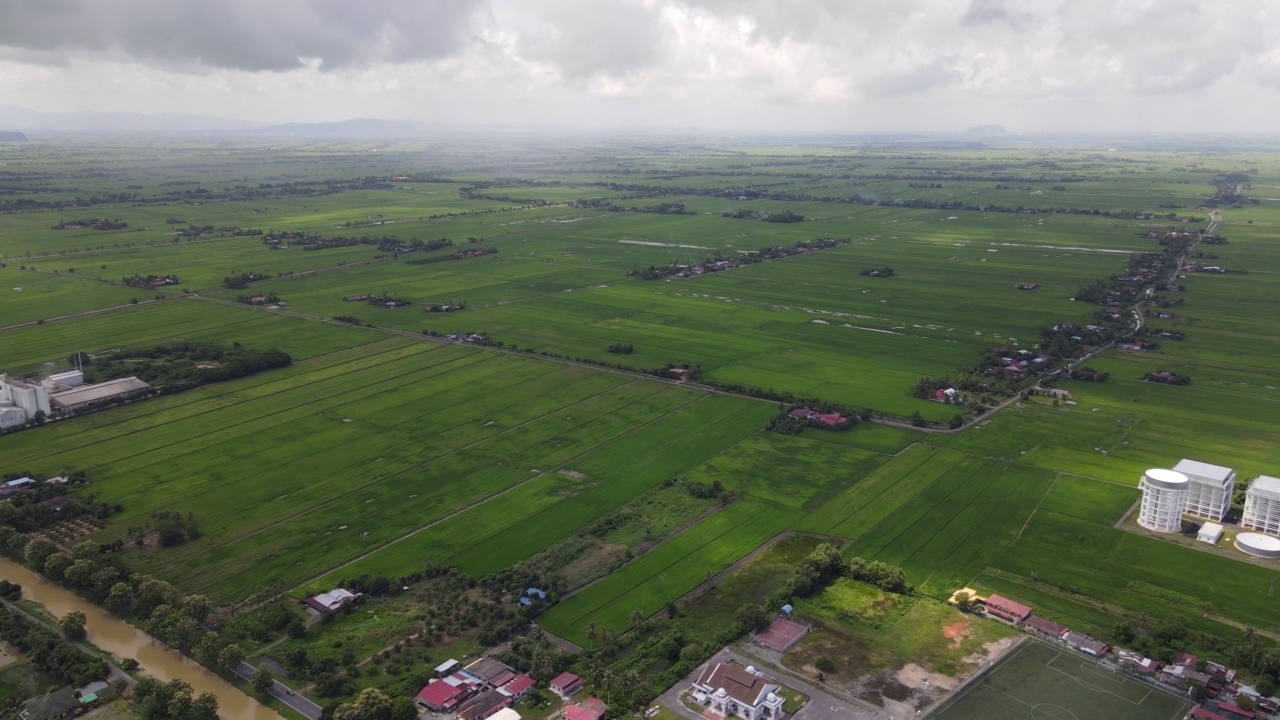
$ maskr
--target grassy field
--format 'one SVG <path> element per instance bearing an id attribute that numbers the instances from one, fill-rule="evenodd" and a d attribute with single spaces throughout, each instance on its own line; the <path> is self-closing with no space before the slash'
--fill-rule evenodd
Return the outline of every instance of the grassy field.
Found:
<path id="1" fill-rule="evenodd" d="M 926 717 L 937 720 L 1026 720 L 1037 718 L 1068 720 L 1088 718 L 1130 718 L 1134 720 L 1177 720 L 1192 707 L 1188 701 L 1153 688 L 1146 684 L 1106 670 L 1063 648 L 1029 640 L 973 683 Z"/>

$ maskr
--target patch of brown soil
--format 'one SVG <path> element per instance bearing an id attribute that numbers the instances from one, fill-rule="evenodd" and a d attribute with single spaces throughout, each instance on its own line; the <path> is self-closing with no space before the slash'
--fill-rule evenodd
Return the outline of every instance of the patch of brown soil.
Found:
<path id="1" fill-rule="evenodd" d="M 959 648 L 964 640 L 970 633 L 969 626 L 965 621 L 961 620 L 942 627 L 943 636 L 952 641 L 951 648 Z"/>

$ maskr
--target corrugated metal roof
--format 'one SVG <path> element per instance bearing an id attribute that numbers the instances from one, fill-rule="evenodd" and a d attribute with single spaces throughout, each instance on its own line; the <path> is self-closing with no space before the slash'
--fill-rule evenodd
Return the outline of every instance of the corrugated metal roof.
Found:
<path id="1" fill-rule="evenodd" d="M 1226 481 L 1235 472 L 1230 468 L 1188 459 L 1183 459 L 1172 469 L 1187 475 L 1192 475 L 1220 482 Z"/>
<path id="2" fill-rule="evenodd" d="M 90 385 L 84 385 L 65 391 L 51 394 L 50 399 L 61 407 L 72 407 L 111 398 L 124 394 L 147 389 L 151 386 L 136 377 L 127 377 Z"/>

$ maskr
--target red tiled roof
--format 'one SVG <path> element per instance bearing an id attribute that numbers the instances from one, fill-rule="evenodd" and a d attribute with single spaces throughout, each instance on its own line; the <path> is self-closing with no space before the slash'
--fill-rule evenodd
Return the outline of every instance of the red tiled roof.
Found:
<path id="1" fill-rule="evenodd" d="M 534 686 L 536 682 L 533 678 L 524 674 L 517 676 L 509 682 L 501 687 L 514 695 L 518 695 L 526 691 Z"/>
<path id="2" fill-rule="evenodd" d="M 568 707 L 564 710 L 562 715 L 565 720 L 600 720 L 596 715 L 586 708 L 576 704 Z"/>

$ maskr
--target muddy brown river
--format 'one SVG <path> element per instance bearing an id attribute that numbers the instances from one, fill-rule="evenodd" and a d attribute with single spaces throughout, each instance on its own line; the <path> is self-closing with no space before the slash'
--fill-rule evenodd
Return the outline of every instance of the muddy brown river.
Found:
<path id="1" fill-rule="evenodd" d="M 24 598 L 41 604 L 54 616 L 61 617 L 74 610 L 82 611 L 87 617 L 86 628 L 88 642 L 120 658 L 135 658 L 146 675 L 162 681 L 180 679 L 191 685 L 196 693 L 210 692 L 218 698 L 220 717 L 237 720 L 282 720 L 281 716 L 194 661 L 155 640 L 144 632 L 7 558 L 0 556 L 0 577 L 21 584 Z"/>

